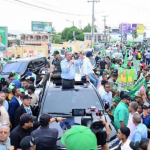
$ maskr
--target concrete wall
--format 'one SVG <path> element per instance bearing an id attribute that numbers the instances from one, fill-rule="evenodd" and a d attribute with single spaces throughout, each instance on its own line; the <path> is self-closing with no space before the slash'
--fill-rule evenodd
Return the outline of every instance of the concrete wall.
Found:
<path id="1" fill-rule="evenodd" d="M 34 46 L 27 45 L 23 46 L 11 47 L 8 48 L 8 52 L 10 52 L 14 53 L 17 58 L 17 55 L 20 55 L 22 57 L 29 57 L 30 55 L 34 57 L 35 56 L 44 56 L 48 57 L 48 47 L 47 45 L 43 46 Z M 51 46 L 51 50 L 53 54 L 53 51 L 58 50 L 60 51 L 63 47 L 67 48 L 68 47 L 72 47 L 74 53 L 75 52 L 79 52 L 84 50 L 85 49 L 89 48 L 89 47 L 91 43 L 91 41 L 77 41 L 74 43 L 65 42 L 62 44 L 52 44 Z"/>

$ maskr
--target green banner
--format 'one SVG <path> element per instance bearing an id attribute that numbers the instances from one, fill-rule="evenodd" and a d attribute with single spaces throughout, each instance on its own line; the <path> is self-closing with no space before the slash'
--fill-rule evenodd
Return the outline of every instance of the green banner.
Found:
<path id="1" fill-rule="evenodd" d="M 118 81 L 119 87 L 129 90 L 131 90 L 133 88 L 134 84 L 134 78 L 135 70 L 133 69 L 129 69 L 119 68 L 118 71 Z"/>
<path id="2" fill-rule="evenodd" d="M 7 49 L 7 42 L 8 44 L 7 39 L 7 27 L 0 27 L 0 52 L 6 51 Z"/>
<path id="3" fill-rule="evenodd" d="M 136 69 L 138 71 L 140 71 L 140 60 L 133 60 L 133 65 L 135 70 Z"/>

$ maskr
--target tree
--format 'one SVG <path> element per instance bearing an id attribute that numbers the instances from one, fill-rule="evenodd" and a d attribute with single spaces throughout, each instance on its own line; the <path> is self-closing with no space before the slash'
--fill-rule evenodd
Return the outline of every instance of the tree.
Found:
<path id="1" fill-rule="evenodd" d="M 52 39 L 52 43 L 54 43 L 58 44 L 64 41 L 62 40 L 60 35 L 56 34 L 55 33 Z"/>
<path id="2" fill-rule="evenodd" d="M 62 39 L 66 41 L 72 40 L 73 42 L 74 38 L 73 35 L 73 31 L 75 31 L 76 40 L 78 40 L 83 41 L 84 39 L 83 31 L 75 27 L 71 27 L 69 28 L 65 28 L 62 33 L 61 36 Z"/>
<path id="3" fill-rule="evenodd" d="M 133 38 L 133 43 L 135 38 L 136 39 L 138 36 L 137 32 L 133 32 L 132 36 Z"/>
<path id="4" fill-rule="evenodd" d="M 88 25 L 84 27 L 83 32 L 91 32 L 92 28 L 90 24 L 88 24 Z M 94 32 L 97 32 L 97 30 L 98 29 L 94 28 Z"/>

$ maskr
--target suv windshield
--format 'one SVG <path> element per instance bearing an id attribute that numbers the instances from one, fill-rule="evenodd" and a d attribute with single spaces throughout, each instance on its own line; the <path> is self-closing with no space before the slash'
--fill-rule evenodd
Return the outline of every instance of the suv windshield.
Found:
<path id="1" fill-rule="evenodd" d="M 58 91 L 48 91 L 43 108 L 43 113 L 51 113 L 55 112 L 60 113 L 67 113 L 67 114 L 71 112 L 73 108 L 74 109 L 86 109 L 92 107 L 90 106 L 94 106 L 99 109 L 102 109 L 102 107 L 100 103 L 99 99 L 95 91 L 90 90 L 88 91 L 84 91 L 80 90 L 78 91 L 74 90 L 68 91 L 69 90 L 65 91 L 59 91 L 59 94 Z"/>
<path id="2" fill-rule="evenodd" d="M 25 71 L 27 64 L 28 63 L 19 62 L 15 62 L 13 63 L 7 63 L 2 70 L 1 74 L 2 73 L 3 74 L 4 72 L 4 74 L 12 72 L 13 70 L 17 72 L 18 73 L 23 73 Z"/>

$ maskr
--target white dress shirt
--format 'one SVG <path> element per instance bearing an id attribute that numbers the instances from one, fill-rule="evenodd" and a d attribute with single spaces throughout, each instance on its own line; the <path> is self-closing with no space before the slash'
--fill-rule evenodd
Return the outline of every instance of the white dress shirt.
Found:
<path id="1" fill-rule="evenodd" d="M 81 76 L 83 76 L 94 73 L 92 64 L 91 63 L 90 59 L 86 57 L 83 61 L 83 64 L 81 68 Z"/>

